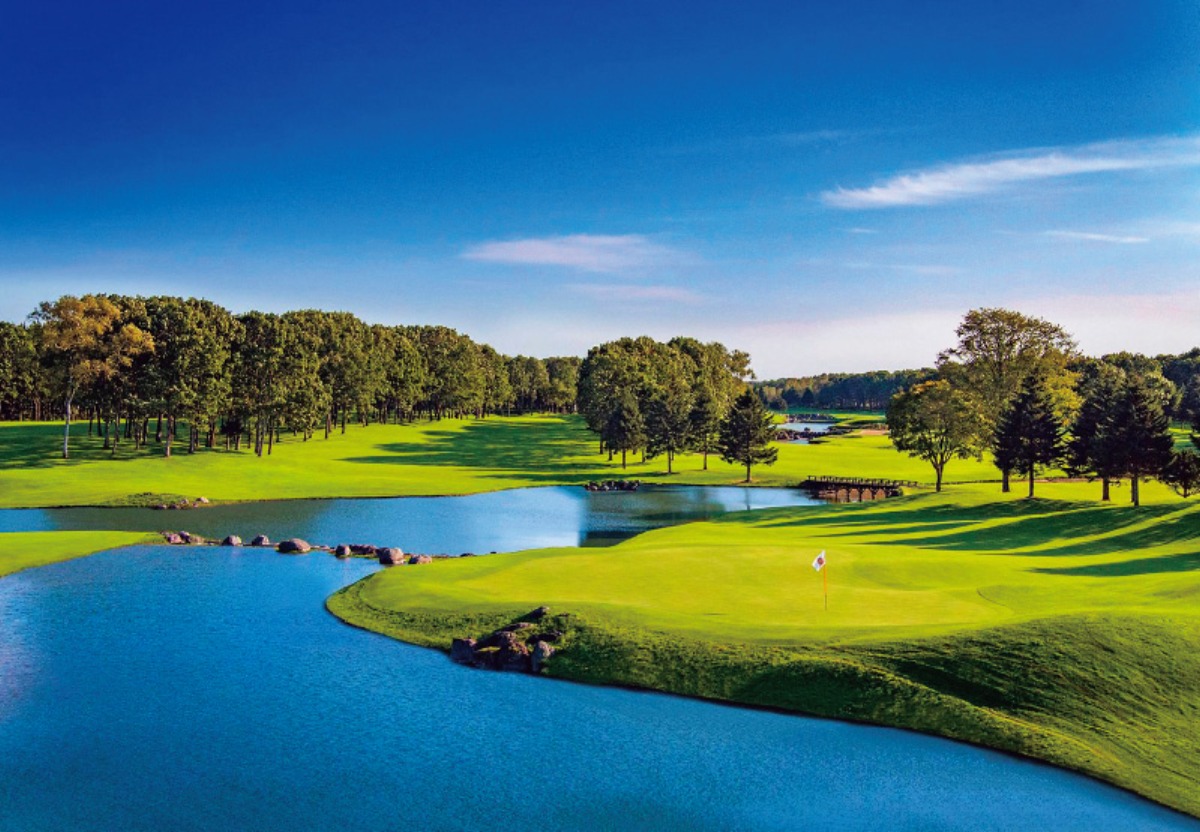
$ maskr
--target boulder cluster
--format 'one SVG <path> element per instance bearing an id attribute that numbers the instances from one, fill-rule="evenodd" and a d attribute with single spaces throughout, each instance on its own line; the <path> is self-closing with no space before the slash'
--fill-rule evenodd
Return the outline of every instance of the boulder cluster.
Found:
<path id="1" fill-rule="evenodd" d="M 191 500 L 185 498 L 174 502 L 166 503 L 156 503 L 149 506 L 155 510 L 168 510 L 191 509 L 210 505 L 210 500 L 202 496 Z"/>
<path id="2" fill-rule="evenodd" d="M 419 565 L 431 563 L 435 558 L 450 557 L 445 555 L 407 554 L 399 547 L 379 547 L 369 544 L 339 544 L 335 547 L 313 544 L 301 538 L 287 538 L 275 544 L 265 535 L 257 535 L 246 545 L 238 535 L 228 535 L 218 543 L 214 540 L 208 540 L 201 536 L 184 531 L 167 531 L 162 533 L 165 542 L 172 545 L 217 545 L 233 547 L 248 545 L 252 547 L 275 547 L 280 554 L 300 555 L 313 551 L 330 552 L 340 559 L 352 557 L 376 557 L 381 565 Z M 473 553 L 463 553 L 461 557 L 470 557 Z"/>
<path id="3" fill-rule="evenodd" d="M 452 641 L 450 658 L 457 663 L 477 668 L 511 672 L 540 673 L 557 648 L 553 646 L 563 638 L 563 631 L 538 626 L 549 613 L 549 608 L 543 606 L 480 639 L 470 638 L 457 638 Z"/>
<path id="4" fill-rule="evenodd" d="M 595 492 L 625 491 L 629 492 L 638 490 L 640 486 L 640 481 L 634 480 L 609 480 L 611 481 L 590 482 L 584 485 L 585 490 Z"/>

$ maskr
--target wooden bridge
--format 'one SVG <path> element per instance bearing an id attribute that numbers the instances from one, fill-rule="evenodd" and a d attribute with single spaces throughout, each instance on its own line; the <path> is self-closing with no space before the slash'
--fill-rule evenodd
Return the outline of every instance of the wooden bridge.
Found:
<path id="1" fill-rule="evenodd" d="M 859 502 L 901 496 L 904 488 L 918 486 L 916 482 L 909 481 L 831 476 L 810 476 L 800 482 L 798 487 L 808 490 L 817 497 L 835 502 Z"/>

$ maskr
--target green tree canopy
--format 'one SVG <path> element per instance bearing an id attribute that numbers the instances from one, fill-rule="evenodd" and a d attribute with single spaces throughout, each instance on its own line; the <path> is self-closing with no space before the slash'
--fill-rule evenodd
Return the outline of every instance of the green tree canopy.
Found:
<path id="1" fill-rule="evenodd" d="M 1006 473 L 1009 469 L 1028 477 L 1028 497 L 1034 497 L 1035 472 L 1041 467 L 1053 465 L 1060 461 L 1064 452 L 1063 426 L 1052 398 L 1041 377 L 1035 373 L 1027 377 L 1020 391 L 1001 415 L 993 437 L 993 450 L 997 466 Z M 1003 490 L 1008 491 L 1007 475 Z"/>
<path id="2" fill-rule="evenodd" d="M 937 491 L 941 490 L 946 465 L 954 458 L 966 459 L 981 454 L 982 444 L 979 429 L 980 409 L 976 400 L 957 389 L 944 379 L 921 383 L 892 397 L 887 413 L 887 421 L 891 442 L 898 450 L 930 463 L 935 473 Z"/>
<path id="3" fill-rule="evenodd" d="M 752 466 L 756 464 L 771 465 L 776 461 L 779 449 L 771 444 L 776 436 L 772 415 L 754 392 L 747 388 L 734 402 L 728 414 L 722 422 L 719 435 L 718 446 L 722 459 L 729 463 L 743 465 L 746 470 L 745 482 L 751 482 Z"/>

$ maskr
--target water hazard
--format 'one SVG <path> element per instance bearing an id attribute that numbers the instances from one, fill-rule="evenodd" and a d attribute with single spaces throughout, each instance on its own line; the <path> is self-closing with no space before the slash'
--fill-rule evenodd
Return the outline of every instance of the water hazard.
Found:
<path id="1" fill-rule="evenodd" d="M 233 533 L 247 539 L 261 532 L 274 539 L 295 535 L 325 545 L 354 542 L 399 546 L 407 551 L 454 554 L 505 551 L 554 546 L 607 545 L 647 530 L 707 518 L 734 511 L 818 503 L 802 490 L 781 488 L 670 486 L 644 486 L 636 492 L 589 492 L 581 487 L 562 486 L 520 489 L 455 497 L 418 497 L 371 499 L 297 500 L 226 505 L 180 511 L 155 511 L 139 508 L 0 509 L 0 531 L 95 529 L 120 530 L 185 530 L 217 539 Z"/>
<path id="2" fill-rule="evenodd" d="M 0 829 L 7 830 L 531 830 L 928 830 L 933 829 L 1198 830 L 1199 823 L 1083 777 L 991 752 L 905 732 L 732 708 L 697 701 L 461 668 L 443 656 L 343 625 L 321 608 L 329 593 L 379 568 L 371 562 L 312 555 L 296 558 L 254 549 L 139 546 L 0 578 Z M 332 515 L 317 512 L 299 533 L 351 537 Z M 427 538 L 431 549 L 471 549 L 460 539 Z"/>

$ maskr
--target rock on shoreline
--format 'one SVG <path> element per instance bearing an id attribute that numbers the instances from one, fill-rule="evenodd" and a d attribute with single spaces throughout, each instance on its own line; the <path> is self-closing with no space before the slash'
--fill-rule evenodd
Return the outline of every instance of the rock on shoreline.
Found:
<path id="1" fill-rule="evenodd" d="M 543 606 L 480 639 L 470 638 L 456 638 L 452 640 L 450 655 L 451 661 L 471 667 L 507 672 L 540 673 L 557 648 L 552 645 L 563 637 L 562 631 L 552 629 L 542 630 L 534 622 L 542 620 L 549 612 L 549 608 Z"/>

